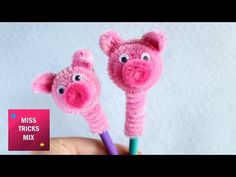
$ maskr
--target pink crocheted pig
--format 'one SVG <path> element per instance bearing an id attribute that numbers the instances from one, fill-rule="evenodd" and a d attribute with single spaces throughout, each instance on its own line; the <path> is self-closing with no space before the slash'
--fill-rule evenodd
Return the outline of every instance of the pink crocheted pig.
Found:
<path id="1" fill-rule="evenodd" d="M 100 90 L 100 84 L 98 79 L 93 69 L 93 58 L 91 53 L 87 49 L 83 49 L 76 52 L 73 56 L 72 64 L 58 73 L 44 73 L 39 76 L 33 81 L 32 86 L 33 90 L 36 92 L 46 93 L 51 94 L 56 104 L 64 111 L 68 113 L 72 113 L 76 114 L 79 113 L 83 115 L 87 121 L 92 132 L 100 134 L 107 130 L 108 126 L 107 118 L 102 110 L 99 102 Z"/>
<path id="2" fill-rule="evenodd" d="M 162 71 L 162 63 L 160 55 L 164 48 L 166 40 L 165 36 L 163 32 L 153 31 L 147 33 L 143 35 L 141 39 L 127 40 L 123 40 L 115 31 L 110 31 L 103 34 L 100 38 L 99 44 L 104 53 L 109 57 L 108 65 L 108 69 L 109 75 L 112 81 L 119 87 L 125 91 L 126 95 L 126 110 L 125 133 L 130 138 L 134 137 L 141 136 L 143 132 L 143 127 L 145 115 L 145 107 L 146 93 L 148 89 L 156 83 L 159 79 L 161 75 Z"/>

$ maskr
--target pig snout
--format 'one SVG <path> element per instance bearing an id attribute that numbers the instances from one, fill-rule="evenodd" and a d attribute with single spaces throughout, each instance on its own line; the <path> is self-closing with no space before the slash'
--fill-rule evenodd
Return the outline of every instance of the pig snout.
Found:
<path id="1" fill-rule="evenodd" d="M 138 86 L 146 84 L 151 78 L 152 67 L 150 63 L 146 61 L 134 60 L 129 60 L 124 66 L 122 70 L 122 76 L 124 81 L 127 85 L 134 86 Z"/>
<path id="2" fill-rule="evenodd" d="M 69 86 L 68 87 L 66 91 L 65 97 L 65 101 L 71 106 L 78 108 L 80 108 L 82 107 L 89 101 L 90 97 L 89 89 L 88 89 L 85 85 L 81 84 L 76 83 L 78 84 L 73 84 Z"/>

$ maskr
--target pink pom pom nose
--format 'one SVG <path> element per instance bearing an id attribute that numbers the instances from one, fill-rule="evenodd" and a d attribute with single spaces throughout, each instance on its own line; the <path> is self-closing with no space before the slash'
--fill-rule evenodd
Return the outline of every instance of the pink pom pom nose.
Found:
<path id="1" fill-rule="evenodd" d="M 152 66 L 148 63 L 144 61 L 136 60 L 132 60 L 125 64 L 122 70 L 122 75 L 124 80 L 127 85 L 134 86 L 140 86 L 146 84 L 151 78 L 151 76 Z"/>
<path id="2" fill-rule="evenodd" d="M 68 105 L 78 108 L 80 108 L 84 106 L 90 99 L 90 94 L 88 90 L 89 90 L 85 85 L 79 84 L 74 84 L 70 86 L 69 87 L 66 92 L 65 98 Z"/>

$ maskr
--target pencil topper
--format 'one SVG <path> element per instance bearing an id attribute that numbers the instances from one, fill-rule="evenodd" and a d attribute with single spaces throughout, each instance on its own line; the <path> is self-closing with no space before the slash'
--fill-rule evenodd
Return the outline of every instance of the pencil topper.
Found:
<path id="1" fill-rule="evenodd" d="M 163 66 L 161 58 L 161 54 L 164 48 L 165 48 L 166 40 L 164 33 L 159 31 L 152 31 L 145 34 L 139 39 L 127 40 L 123 40 L 115 31 L 109 31 L 100 36 L 99 44 L 102 50 L 109 58 L 108 63 L 108 73 L 112 81 L 120 88 L 125 91 L 126 97 L 126 110 L 125 133 L 126 135 L 131 138 L 137 137 L 142 135 L 143 131 L 143 127 L 145 115 L 145 107 L 146 93 L 153 85 L 157 83 L 160 78 L 162 71 Z"/>
<path id="2" fill-rule="evenodd" d="M 98 133 L 104 141 L 108 141 L 104 144 L 109 146 L 111 153 L 117 154 L 117 151 L 110 138 L 107 132 L 108 126 L 108 122 L 106 116 L 103 111 L 99 102 L 99 98 L 101 90 L 99 81 L 93 68 L 93 58 L 92 54 L 89 50 L 85 49 L 81 49 L 74 53 L 71 66 L 64 69 L 57 74 L 52 72 L 44 73 L 35 78 L 32 83 L 32 89 L 36 92 L 51 94 L 57 106 L 65 112 L 70 113 L 77 114 L 81 114 L 85 118 L 89 125 L 90 129 L 92 133 Z"/>

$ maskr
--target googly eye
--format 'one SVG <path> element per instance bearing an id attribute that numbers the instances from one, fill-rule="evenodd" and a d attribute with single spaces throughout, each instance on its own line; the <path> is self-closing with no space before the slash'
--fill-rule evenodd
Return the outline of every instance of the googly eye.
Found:
<path id="1" fill-rule="evenodd" d="M 121 54 L 119 58 L 119 61 L 122 63 L 126 63 L 129 59 L 129 55 L 125 53 L 123 54 Z"/>
<path id="2" fill-rule="evenodd" d="M 60 85 L 59 85 L 57 89 L 57 91 L 59 94 L 63 94 L 65 89 L 64 86 Z"/>
<path id="3" fill-rule="evenodd" d="M 74 74 L 72 78 L 73 81 L 76 82 L 80 81 L 82 78 L 82 76 L 81 75 L 77 73 L 78 74 Z"/>
<path id="4" fill-rule="evenodd" d="M 151 58 L 149 53 L 146 52 L 142 53 L 142 54 L 141 58 L 146 61 L 150 60 L 150 58 Z"/>

